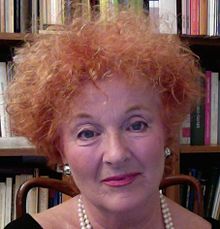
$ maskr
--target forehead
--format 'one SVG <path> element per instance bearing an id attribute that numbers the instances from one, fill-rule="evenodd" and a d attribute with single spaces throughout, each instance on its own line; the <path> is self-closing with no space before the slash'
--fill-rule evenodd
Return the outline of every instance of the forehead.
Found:
<path id="1" fill-rule="evenodd" d="M 120 108 L 131 106 L 142 105 L 150 106 L 159 108 L 160 103 L 160 99 L 159 95 L 153 88 L 148 81 L 140 78 L 141 77 L 136 77 L 136 79 L 131 81 L 120 75 L 112 75 L 111 77 L 100 80 L 93 82 L 90 81 L 85 83 L 74 97 L 72 101 L 72 107 L 70 110 L 74 113 L 82 109 L 88 110 L 92 108 L 97 107 L 97 108 L 101 105 L 108 105 L 114 107 L 114 105 L 121 106 Z"/>

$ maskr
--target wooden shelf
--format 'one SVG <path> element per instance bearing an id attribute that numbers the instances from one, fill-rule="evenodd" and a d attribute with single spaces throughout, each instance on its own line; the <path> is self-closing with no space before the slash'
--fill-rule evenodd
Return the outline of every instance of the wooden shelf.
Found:
<path id="1" fill-rule="evenodd" d="M 1 52 L 3 50 L 11 49 L 12 47 L 16 47 L 20 45 L 25 41 L 31 40 L 32 36 L 32 34 L 30 33 L 24 34 L 26 33 L 7 33 L 3 32 L 1 33 L 0 34 L 0 48 Z"/>
<path id="2" fill-rule="evenodd" d="M 220 153 L 220 145 L 204 145 L 198 146 L 184 145 L 180 145 L 180 153 L 184 154 L 187 153 Z"/>
<path id="3" fill-rule="evenodd" d="M 191 45 L 208 46 L 220 46 L 220 36 L 215 36 L 199 35 L 201 36 L 180 35 L 181 40 L 185 42 L 186 42 Z"/>
<path id="4" fill-rule="evenodd" d="M 11 137 L 7 138 L 0 138 L 0 156 L 17 156 L 17 155 L 21 156 L 30 155 L 35 155 L 36 157 L 36 154 L 34 146 L 31 145 L 26 138 L 22 137 Z"/>

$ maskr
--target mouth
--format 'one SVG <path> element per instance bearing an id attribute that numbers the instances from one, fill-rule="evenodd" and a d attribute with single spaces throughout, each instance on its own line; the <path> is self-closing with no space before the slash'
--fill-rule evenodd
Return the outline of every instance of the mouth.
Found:
<path id="1" fill-rule="evenodd" d="M 105 184 L 106 185 L 113 187 L 117 187 L 126 186 L 134 182 L 141 173 L 128 173 L 130 174 L 125 174 L 116 176 L 108 177 L 102 180 L 101 182 Z"/>

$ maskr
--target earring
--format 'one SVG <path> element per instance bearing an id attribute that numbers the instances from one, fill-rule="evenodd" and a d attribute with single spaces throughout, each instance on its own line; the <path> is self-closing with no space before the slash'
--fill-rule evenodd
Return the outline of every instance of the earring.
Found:
<path id="1" fill-rule="evenodd" d="M 68 176 L 71 175 L 71 170 L 69 165 L 68 164 L 64 164 L 66 165 L 63 165 L 63 174 Z"/>
<path id="2" fill-rule="evenodd" d="M 166 147 L 164 151 L 165 158 L 169 157 L 172 153 L 170 149 L 171 148 Z"/>

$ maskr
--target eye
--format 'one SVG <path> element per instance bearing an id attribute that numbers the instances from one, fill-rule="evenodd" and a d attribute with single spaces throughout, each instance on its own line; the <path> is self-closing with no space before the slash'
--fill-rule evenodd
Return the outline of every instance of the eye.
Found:
<path id="1" fill-rule="evenodd" d="M 136 121 L 132 123 L 127 127 L 127 131 L 136 132 L 141 132 L 145 131 L 148 127 L 148 124 L 146 122 L 140 121 Z"/>
<path id="2" fill-rule="evenodd" d="M 81 131 L 77 134 L 77 138 L 81 140 L 90 140 L 94 138 L 99 135 L 100 135 L 99 133 L 93 130 L 86 129 Z"/>

